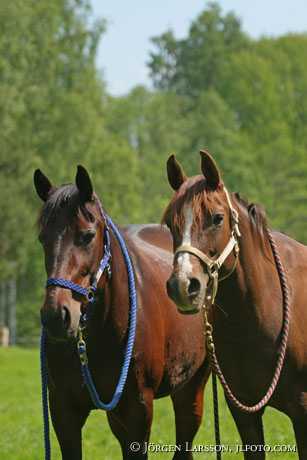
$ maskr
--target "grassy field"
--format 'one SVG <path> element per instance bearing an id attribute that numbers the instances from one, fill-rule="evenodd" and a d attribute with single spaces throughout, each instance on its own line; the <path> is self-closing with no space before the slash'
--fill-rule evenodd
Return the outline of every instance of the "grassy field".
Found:
<path id="1" fill-rule="evenodd" d="M 0 349 L 0 458 L 7 460 L 43 460 L 42 420 L 40 396 L 39 358 L 37 350 L 11 349 Z M 95 411 L 89 418 L 83 434 L 84 460 L 96 460 L 104 458 L 112 460 L 120 460 L 121 456 L 119 447 L 116 440 L 111 433 L 104 413 Z M 174 422 L 171 404 L 169 397 L 155 402 L 155 410 L 151 441 L 158 444 L 174 444 Z M 295 444 L 291 424 L 287 417 L 268 408 L 265 415 L 265 423 L 266 443 L 271 445 L 282 444 Z M 195 440 L 195 444 L 207 445 L 214 444 L 214 440 L 211 400 L 211 384 L 206 392 L 205 414 L 202 426 Z M 221 412 L 221 427 L 222 443 L 231 445 L 240 444 L 239 438 L 230 414 L 221 394 L 220 400 Z M 60 454 L 56 439 L 52 432 L 52 460 L 60 460 Z M 268 454 L 268 458 L 295 459 L 296 453 L 272 453 Z M 173 453 L 150 453 L 150 459 L 171 460 Z M 213 453 L 206 454 L 203 452 L 194 454 L 194 458 L 216 458 Z M 242 459 L 244 454 L 223 454 L 223 460 L 234 458 Z"/>

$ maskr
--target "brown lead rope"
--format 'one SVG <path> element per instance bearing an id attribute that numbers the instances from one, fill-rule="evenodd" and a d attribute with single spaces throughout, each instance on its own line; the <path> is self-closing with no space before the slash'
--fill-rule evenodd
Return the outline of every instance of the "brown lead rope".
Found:
<path id="1" fill-rule="evenodd" d="M 212 374 L 212 383 L 213 403 L 214 417 L 215 435 L 216 460 L 222 460 L 221 447 L 220 429 L 219 422 L 219 414 L 218 395 L 217 380 L 216 375 L 213 371 Z"/>
<path id="2" fill-rule="evenodd" d="M 289 332 L 290 316 L 290 311 L 289 290 L 286 275 L 279 254 L 276 244 L 270 231 L 268 231 L 268 235 L 279 277 L 282 291 L 283 301 L 283 311 L 284 313 L 280 347 L 278 355 L 276 367 L 272 381 L 265 395 L 257 404 L 250 406 L 244 404 L 237 399 L 232 392 L 224 376 L 217 359 L 212 332 L 212 326 L 208 320 L 206 307 L 204 306 L 203 311 L 205 323 L 205 330 L 207 349 L 213 373 L 217 375 L 230 402 L 240 410 L 247 413 L 255 413 L 264 407 L 268 402 L 272 396 L 275 390 L 280 377 L 284 362 L 286 351 Z"/>

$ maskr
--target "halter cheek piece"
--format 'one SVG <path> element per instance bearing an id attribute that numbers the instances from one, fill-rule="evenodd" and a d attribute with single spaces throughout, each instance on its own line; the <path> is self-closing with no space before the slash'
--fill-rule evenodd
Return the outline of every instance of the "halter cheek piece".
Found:
<path id="1" fill-rule="evenodd" d="M 196 247 L 186 244 L 179 246 L 176 251 L 174 257 L 176 257 L 180 253 L 188 253 L 197 257 L 206 268 L 206 270 L 212 283 L 211 293 L 206 297 L 213 303 L 217 292 L 218 282 L 223 280 L 230 276 L 235 269 L 238 260 L 239 248 L 238 239 L 241 235 L 239 228 L 239 219 L 237 210 L 232 205 L 229 194 L 226 188 L 224 186 L 224 190 L 229 207 L 231 216 L 231 236 L 226 246 L 217 259 L 212 259 Z M 232 252 L 234 250 L 235 261 L 231 271 L 223 277 L 219 278 L 219 271 L 225 261 Z"/>
<path id="2" fill-rule="evenodd" d="M 98 283 L 101 277 L 106 270 L 107 274 L 110 279 L 111 275 L 111 267 L 110 263 L 111 259 L 111 250 L 110 233 L 107 219 L 100 205 L 100 209 L 104 222 L 105 226 L 104 233 L 104 253 L 92 282 L 90 286 L 87 288 L 73 282 L 73 281 L 61 278 L 48 278 L 46 283 L 46 287 L 55 286 L 64 288 L 69 289 L 74 292 L 84 297 L 88 303 L 94 302 Z"/>

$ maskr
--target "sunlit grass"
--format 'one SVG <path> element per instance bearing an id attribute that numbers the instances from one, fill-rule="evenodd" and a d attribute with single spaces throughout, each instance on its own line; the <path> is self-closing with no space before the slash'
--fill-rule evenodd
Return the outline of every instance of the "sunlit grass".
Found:
<path id="1" fill-rule="evenodd" d="M 0 349 L 0 446 L 1 459 L 10 460 L 43 460 L 43 446 L 39 364 L 38 350 L 27 350 L 15 348 L 9 349 Z M 84 430 L 83 441 L 85 460 L 94 460 L 104 458 L 112 460 L 121 460 L 120 448 L 117 441 L 111 433 L 104 413 L 95 411 L 90 416 Z M 165 398 L 155 402 L 154 411 L 154 419 L 151 438 L 151 442 L 163 445 L 175 444 L 174 431 L 174 420 L 170 398 Z M 267 409 L 264 419 L 265 424 L 266 444 L 272 445 L 281 444 L 295 444 L 291 423 L 287 417 L 271 409 Z M 195 445 L 214 445 L 211 392 L 211 386 L 209 381 L 206 393 L 204 420 L 195 441 Z M 240 443 L 236 429 L 223 397 L 220 392 L 221 432 L 223 444 L 233 446 Z M 57 440 L 52 432 L 52 460 L 61 460 Z M 295 459 L 297 454 L 289 452 L 280 454 L 274 453 L 268 454 L 268 458 Z M 171 459 L 173 453 L 150 453 L 150 458 L 167 460 Z M 243 454 L 224 453 L 222 459 L 243 458 Z M 213 453 L 206 454 L 202 453 L 195 454 L 195 458 L 215 458 Z"/>

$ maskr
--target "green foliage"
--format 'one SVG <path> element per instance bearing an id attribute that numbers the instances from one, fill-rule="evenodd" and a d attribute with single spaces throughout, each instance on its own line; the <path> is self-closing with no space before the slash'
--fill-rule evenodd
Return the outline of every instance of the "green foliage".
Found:
<path id="1" fill-rule="evenodd" d="M 109 213 L 120 223 L 159 221 L 164 208 L 172 193 L 166 180 L 165 163 L 169 154 L 176 153 L 190 175 L 200 173 L 198 149 L 207 147 L 216 158 L 229 188 L 265 205 L 271 224 L 306 243 L 307 163 L 307 34 L 293 34 L 278 38 L 251 39 L 242 29 L 239 19 L 232 13 L 223 14 L 218 4 L 212 3 L 192 22 L 186 37 L 178 40 L 170 29 L 154 39 L 149 66 L 155 90 L 151 91 L 141 86 L 135 88 L 125 97 L 110 97 L 95 65 L 98 44 L 105 31 L 105 21 L 93 21 L 89 0 L 21 1 L 8 2 L 0 0 L 0 129 L 0 207 L 1 227 L 0 250 L 0 282 L 14 275 L 18 280 L 18 337 L 36 335 L 39 327 L 39 305 L 43 298 L 44 272 L 42 251 L 36 240 L 35 222 L 41 203 L 34 193 L 32 177 L 35 168 L 40 167 L 56 185 L 73 181 L 77 164 L 82 163 L 91 173 L 96 190 Z"/>
<path id="2" fill-rule="evenodd" d="M 125 222 L 138 219 L 140 207 L 135 180 L 127 181 L 124 172 L 129 170 L 132 178 L 138 175 L 138 166 L 135 155 L 128 143 L 106 129 L 107 97 L 104 84 L 95 68 L 95 60 L 98 43 L 105 27 L 104 23 L 91 21 L 89 2 L 85 0 L 28 1 L 6 2 L 1 0 L 0 69 L 1 74 L 0 105 L 1 134 L 0 141 L 1 236 L 0 243 L 0 280 L 18 275 L 18 313 L 19 335 L 28 335 L 39 329 L 39 299 L 43 299 L 44 272 L 42 252 L 37 242 L 35 224 L 41 203 L 34 193 L 32 176 L 35 168 L 40 167 L 55 185 L 74 181 L 77 163 L 85 164 L 92 173 L 97 192 L 115 218 Z"/>
<path id="3" fill-rule="evenodd" d="M 233 13 L 222 16 L 221 9 L 218 4 L 211 2 L 205 11 L 198 16 L 192 23 L 187 37 L 181 40 L 176 40 L 173 33 L 169 31 L 152 40 L 158 51 L 151 53 L 151 60 L 149 65 L 156 88 L 174 90 L 182 94 L 194 97 L 205 88 L 215 87 L 217 82 L 222 78 L 224 63 L 230 53 L 235 53 L 248 45 L 249 40 L 243 32 L 239 21 Z"/>
<path id="4" fill-rule="evenodd" d="M 139 166 L 139 181 L 141 185 L 139 191 L 143 204 L 141 217 L 143 221 L 159 221 L 163 208 L 166 204 L 169 196 L 165 170 L 165 161 L 167 157 L 167 153 L 183 149 L 186 144 L 185 122 L 180 115 L 186 101 L 171 93 L 163 94 L 150 92 L 142 87 L 136 87 L 129 95 L 112 101 L 111 108 L 108 113 L 109 127 L 112 131 L 117 133 L 130 144 L 136 155 Z M 137 179 L 136 175 L 133 179 L 134 183 Z"/>
<path id="5" fill-rule="evenodd" d="M 238 190 L 252 199 L 265 204 L 270 222 L 299 240 L 307 242 L 305 228 L 306 221 L 304 209 L 307 198 L 306 180 L 307 172 L 306 135 L 307 93 L 307 34 L 293 34 L 278 38 L 263 38 L 259 40 L 252 40 L 243 32 L 239 20 L 231 13 L 223 15 L 219 6 L 214 2 L 192 22 L 188 36 L 178 41 L 170 31 L 153 39 L 154 48 L 149 64 L 155 86 L 167 96 L 171 90 L 179 100 L 183 95 L 187 101 L 179 117 L 185 120 L 183 131 L 178 130 L 180 137 L 184 131 L 188 139 L 178 150 L 178 157 L 189 159 L 185 163 L 189 171 L 199 172 L 196 150 L 206 147 L 213 153 L 222 169 L 226 183 L 231 190 Z"/>

